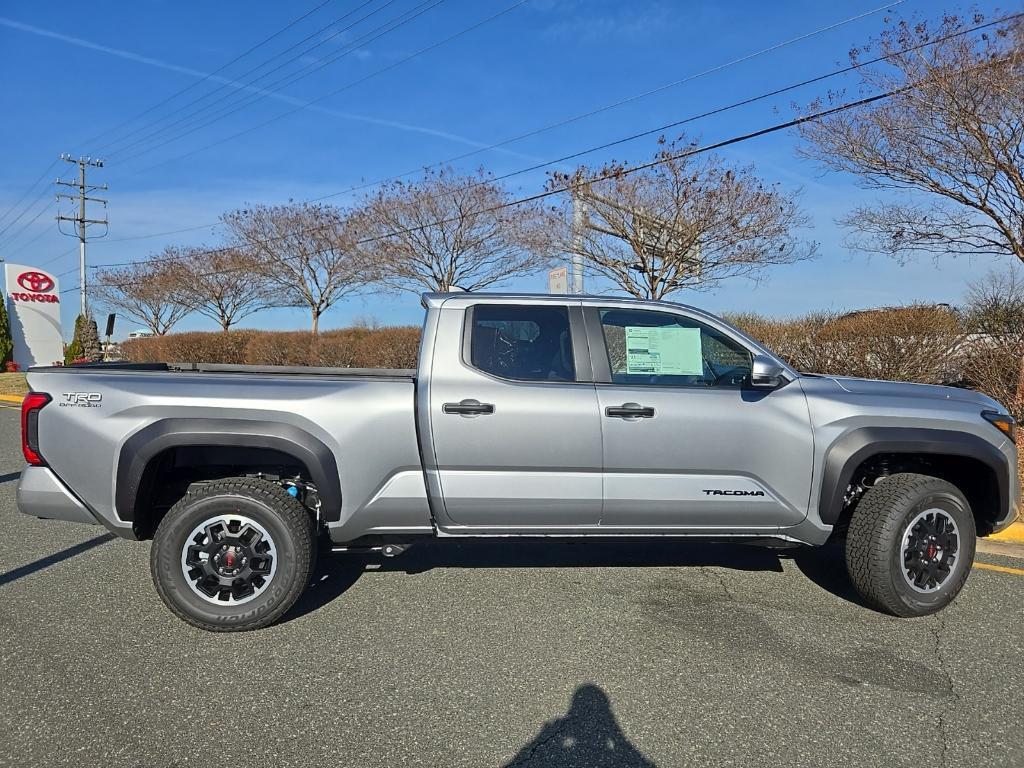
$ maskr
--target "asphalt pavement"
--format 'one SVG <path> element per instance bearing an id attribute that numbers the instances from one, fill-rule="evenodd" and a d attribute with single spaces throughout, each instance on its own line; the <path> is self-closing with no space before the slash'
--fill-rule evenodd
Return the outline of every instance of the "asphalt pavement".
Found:
<path id="1" fill-rule="evenodd" d="M 377 766 L 587 766 L 1024 766 L 1024 560 L 983 553 L 978 560 L 1007 570 L 975 569 L 958 601 L 937 616 L 907 621 L 878 614 L 857 603 L 834 551 L 808 549 L 780 553 L 752 547 L 675 542 L 490 542 L 422 545 L 395 559 L 336 557 L 322 561 L 318 581 L 284 622 L 262 631 L 232 635 L 207 634 L 178 621 L 159 601 L 148 575 L 149 544 L 112 539 L 102 528 L 36 520 L 17 513 L 14 492 L 21 467 L 16 409 L 0 409 L 0 766 L 227 766 L 234 768 Z"/>

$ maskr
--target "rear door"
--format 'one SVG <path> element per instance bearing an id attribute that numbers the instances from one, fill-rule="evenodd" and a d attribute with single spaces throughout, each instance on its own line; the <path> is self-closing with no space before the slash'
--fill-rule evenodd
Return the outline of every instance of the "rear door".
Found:
<path id="1" fill-rule="evenodd" d="M 455 308 L 442 307 L 434 342 L 428 397 L 434 465 L 427 461 L 428 476 L 437 481 L 443 501 L 446 528 L 468 527 L 522 531 L 598 525 L 602 501 L 601 427 L 580 303 L 554 303 L 544 300 L 502 303 L 459 298 Z"/>
<path id="2" fill-rule="evenodd" d="M 771 391 L 750 388 L 751 351 L 724 329 L 678 312 L 609 306 L 585 308 L 602 424 L 605 480 L 602 527 L 686 528 L 700 531 L 771 530 L 799 522 L 806 514 L 810 488 L 813 446 L 805 395 L 795 382 Z"/>

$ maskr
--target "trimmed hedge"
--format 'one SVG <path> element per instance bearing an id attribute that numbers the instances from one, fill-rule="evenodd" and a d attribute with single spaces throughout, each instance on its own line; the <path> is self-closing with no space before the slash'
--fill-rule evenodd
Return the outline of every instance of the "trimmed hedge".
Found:
<path id="1" fill-rule="evenodd" d="M 815 373 L 935 384 L 957 382 L 963 378 L 961 349 L 968 334 L 961 315 L 943 306 L 908 305 L 844 314 L 818 313 L 792 319 L 773 319 L 751 314 L 731 315 L 727 319 L 777 354 L 798 370 Z"/>
<path id="2" fill-rule="evenodd" d="M 374 330 L 355 328 L 326 331 L 314 336 L 307 331 L 278 332 L 247 330 L 234 330 L 227 332 L 188 332 L 128 340 L 121 344 L 123 359 L 133 362 L 188 362 L 263 365 L 384 368 L 415 368 L 418 354 L 420 329 L 416 327 L 388 327 Z"/>

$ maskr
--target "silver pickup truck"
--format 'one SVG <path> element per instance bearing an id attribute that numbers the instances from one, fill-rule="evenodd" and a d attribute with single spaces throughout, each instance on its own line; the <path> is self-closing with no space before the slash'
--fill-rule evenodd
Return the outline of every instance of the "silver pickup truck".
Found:
<path id="1" fill-rule="evenodd" d="M 937 611 L 956 597 L 971 569 L 977 536 L 1000 530 L 1014 520 L 1019 499 L 1014 421 L 1000 404 L 975 392 L 952 388 L 800 374 L 755 341 L 711 314 L 678 304 L 597 297 L 454 293 L 424 295 L 425 318 L 417 370 L 301 369 L 182 364 L 32 368 L 21 420 L 26 461 L 16 496 L 21 511 L 40 517 L 101 524 L 123 538 L 152 539 L 151 571 L 159 595 L 176 615 L 200 628 L 223 631 L 262 628 L 285 613 L 310 582 L 318 549 L 401 551 L 420 537 L 547 536 L 684 536 L 817 545 L 840 538 L 851 580 L 868 603 L 895 616 L 918 616 Z"/>

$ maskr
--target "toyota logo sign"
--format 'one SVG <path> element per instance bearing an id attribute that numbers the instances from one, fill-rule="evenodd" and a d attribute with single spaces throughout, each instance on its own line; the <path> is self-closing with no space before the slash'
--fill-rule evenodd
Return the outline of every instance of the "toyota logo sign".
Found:
<path id="1" fill-rule="evenodd" d="M 10 318 L 10 331 L 13 344 L 13 359 L 23 369 L 33 366 L 51 365 L 56 361 L 63 361 L 64 354 L 61 330 L 61 286 L 59 278 L 42 267 L 30 264 L 7 262 L 1 264 L 4 277 L 5 299 Z"/>
<path id="2" fill-rule="evenodd" d="M 26 290 L 35 293 L 44 293 L 52 289 L 54 285 L 54 280 L 44 273 L 35 271 L 28 271 L 20 274 L 17 278 L 17 283 Z"/>

